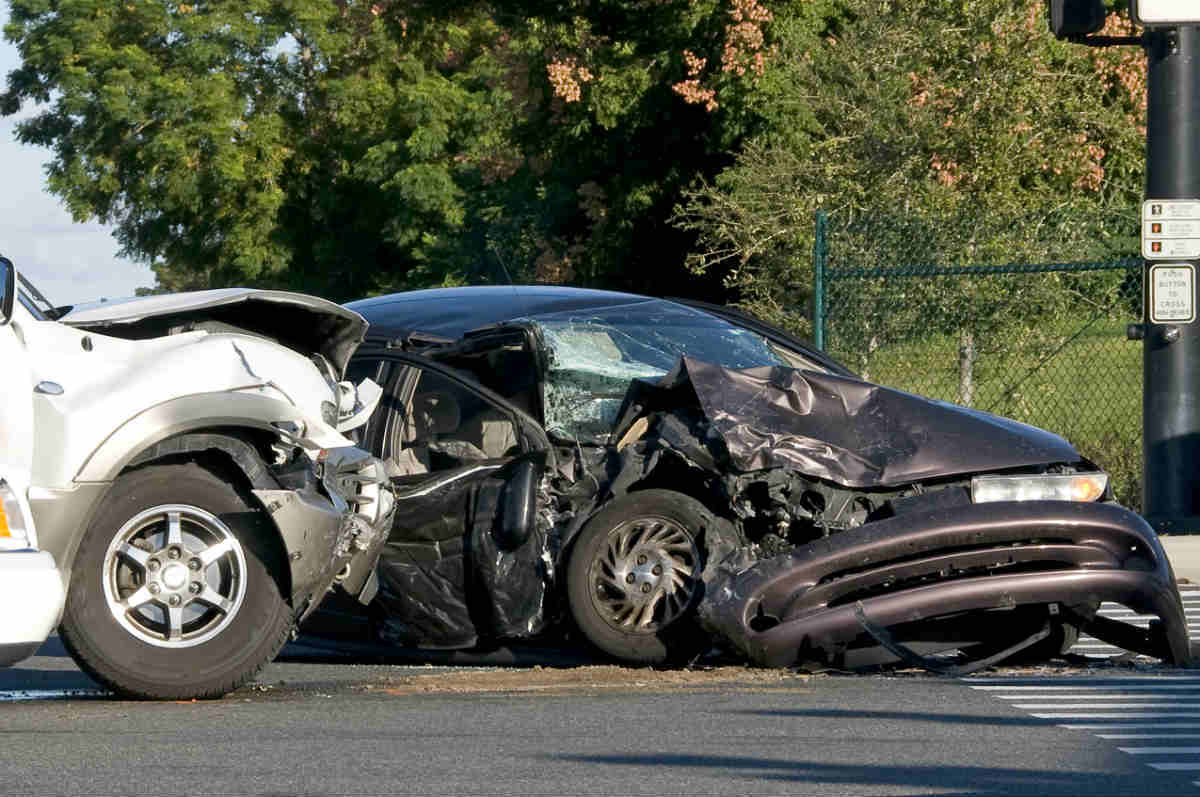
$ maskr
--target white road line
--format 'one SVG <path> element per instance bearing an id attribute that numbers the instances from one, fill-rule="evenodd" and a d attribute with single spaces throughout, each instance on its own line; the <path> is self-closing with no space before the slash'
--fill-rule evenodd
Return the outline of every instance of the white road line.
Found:
<path id="1" fill-rule="evenodd" d="M 1140 709 L 1200 709 L 1200 703 L 1176 703 L 1164 702 L 1162 703 L 1103 703 L 1049 704 L 1042 703 L 1032 704 L 1010 704 L 1015 707 L 1031 711 L 1054 709 L 1123 709 L 1127 708 Z"/>
<path id="2" fill-rule="evenodd" d="M 1082 677 L 1070 676 L 1053 678 L 1033 677 L 979 676 L 963 677 L 961 681 L 976 688 L 993 684 L 1032 685 L 1044 685 L 1048 687 L 1063 684 L 1072 680 L 1079 681 L 1078 686 L 1110 684 L 1104 688 L 1112 688 L 1111 684 L 1123 682 L 1133 684 L 1150 680 L 1147 676 L 1133 674 L 1131 675 L 1101 676 L 1090 676 Z M 1180 683 L 1185 682 L 1200 683 L 1200 676 L 1194 676 L 1170 674 L 1155 674 L 1151 677 L 1155 683 L 1164 682 Z M 1064 688 L 1075 688 L 1075 686 L 1064 686 Z"/>
<path id="3" fill-rule="evenodd" d="M 1057 712 L 1053 713 L 1032 713 L 1033 717 L 1041 719 L 1085 719 L 1106 720 L 1137 719 L 1193 718 L 1200 718 L 1200 713 L 1194 712 L 1132 712 L 1110 713 L 1069 713 Z"/>
<path id="4" fill-rule="evenodd" d="M 961 678 L 961 682 L 1037 719 L 1049 721 L 1066 730 L 1090 732 L 1100 743 L 1132 756 L 1154 771 L 1165 773 L 1200 773 L 1200 676 L 1166 675 L 1109 675 L 1105 676 L 1006 678 L 1002 676 Z M 1200 788 L 1200 779 L 1192 783 Z"/>
<path id="5" fill-rule="evenodd" d="M 1158 615 L 1148 614 L 1137 614 L 1132 612 L 1132 610 L 1099 612 L 1100 615 L 1114 619 L 1118 619 L 1124 622 L 1148 622 L 1152 620 L 1157 619 Z M 1200 607 L 1185 607 L 1185 620 L 1189 627 L 1197 627 L 1196 618 L 1193 616 L 1188 616 L 1188 608 L 1200 608 Z"/>
<path id="6" fill-rule="evenodd" d="M 1020 689 L 1054 691 L 1099 691 L 1103 689 L 1123 689 L 1129 691 L 1156 691 L 1170 689 L 1177 689 L 1183 691 L 1200 691 L 1200 683 L 1194 685 L 1181 683 L 1143 684 L 1136 683 L 1128 684 L 1098 684 L 1091 681 L 1068 688 L 1059 681 L 1051 684 L 1015 684 L 1010 687 L 1002 687 L 1002 685 L 983 685 L 979 688 L 972 684 L 972 689 L 978 689 L 982 691 L 1014 691 Z M 965 678 L 966 683 L 971 683 L 972 678 Z M 1127 681 L 1133 681 L 1132 677 Z"/>
<path id="7" fill-rule="evenodd" d="M 1118 692 L 1106 693 L 1051 693 L 1047 694 L 1039 693 L 1024 693 L 1007 695 L 1001 694 L 992 694 L 997 698 L 1003 700 L 1027 700 L 1031 699 L 1048 700 L 1104 700 L 1108 699 L 1123 700 L 1136 700 L 1165 699 L 1178 700 L 1182 699 L 1193 700 L 1200 698 L 1200 694 L 1184 694 L 1165 692 L 1147 692 L 1124 694 Z"/>
<path id="8" fill-rule="evenodd" d="M 1112 734 L 1098 733 L 1095 735 L 1102 739 L 1115 740 L 1138 740 L 1161 739 L 1187 739 L 1200 738 L 1200 734 L 1194 733 L 1180 733 L 1176 734 L 1168 733 L 1116 733 Z"/>
<path id="9" fill-rule="evenodd" d="M 1106 730 L 1152 729 L 1157 730 L 1186 729 L 1200 729 L 1200 723 L 1160 723 L 1131 723 L 1109 724 L 1060 724 L 1059 727 L 1075 730 L 1087 730 L 1091 731 Z"/>
<path id="10" fill-rule="evenodd" d="M 1187 625 L 1186 629 L 1189 639 L 1194 643 L 1200 643 L 1200 589 L 1190 585 L 1179 588 L 1180 595 Z M 1106 602 L 1101 604 L 1098 612 L 1100 616 L 1121 621 L 1140 628 L 1146 628 L 1151 620 L 1155 619 L 1153 615 L 1144 614 L 1127 606 L 1112 602 Z M 1088 635 L 1082 635 L 1071 649 L 1072 653 L 1094 659 L 1102 659 L 1120 655 L 1126 651 Z"/>
<path id="11" fill-rule="evenodd" d="M 1054 684 L 1040 685 L 1033 685 L 1029 684 L 1008 686 L 998 685 L 989 685 L 971 686 L 975 689 L 994 692 L 1023 690 L 1028 691 L 1038 690 L 1051 691 L 1098 691 L 1114 689 L 1119 689 L 1127 691 L 1165 691 L 1169 690 L 1188 691 L 1200 691 L 1200 683 L 1194 685 L 1186 684 L 1161 684 L 1153 685 L 1131 684 L 1076 685 L 1072 686 Z"/>

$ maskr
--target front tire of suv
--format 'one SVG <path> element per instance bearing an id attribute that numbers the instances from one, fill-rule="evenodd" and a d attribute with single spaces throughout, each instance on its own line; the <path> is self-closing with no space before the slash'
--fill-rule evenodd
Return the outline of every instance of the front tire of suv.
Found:
<path id="1" fill-rule="evenodd" d="M 62 639 L 76 661 L 89 675 L 121 695 L 138 698 L 179 699 L 220 697 L 244 684 L 281 650 L 293 626 L 293 616 L 272 573 L 280 573 L 284 558 L 262 509 L 221 477 L 195 463 L 144 466 L 119 476 L 84 536 L 74 560 L 61 631 Z"/>

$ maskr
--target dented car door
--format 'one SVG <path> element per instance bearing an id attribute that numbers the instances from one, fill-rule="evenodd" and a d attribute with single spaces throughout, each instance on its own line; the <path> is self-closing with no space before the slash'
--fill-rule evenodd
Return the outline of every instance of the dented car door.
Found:
<path id="1" fill-rule="evenodd" d="M 537 634 L 545 623 L 544 600 L 551 561 L 545 556 L 547 528 L 538 519 L 540 485 L 549 457 L 549 444 L 537 424 L 508 401 L 444 366 L 415 355 L 381 351 L 360 353 L 353 366 L 355 373 L 370 376 L 384 386 L 384 396 L 361 441 L 384 461 L 396 495 L 397 509 L 393 526 L 376 568 L 379 589 L 375 601 L 382 615 L 381 639 L 404 647 L 471 648 L 483 639 Z"/>

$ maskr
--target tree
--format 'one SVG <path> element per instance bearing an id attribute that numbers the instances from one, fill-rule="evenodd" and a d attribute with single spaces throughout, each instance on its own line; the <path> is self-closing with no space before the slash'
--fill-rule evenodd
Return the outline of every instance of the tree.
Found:
<path id="1" fill-rule="evenodd" d="M 689 263 L 696 272 L 718 272 L 749 308 L 803 330 L 807 324 L 814 211 L 823 207 L 839 219 L 842 230 L 859 230 L 863 236 L 838 240 L 844 265 L 973 264 L 1098 259 L 1131 252 L 1137 225 L 1130 212 L 1141 192 L 1142 134 L 1133 121 L 1142 102 L 1127 53 L 1095 53 L 1054 39 L 1045 31 L 1044 4 L 1036 1 L 981 0 L 974 2 L 848 0 L 816 47 L 802 21 L 776 20 L 779 54 L 755 100 L 764 117 L 763 130 L 747 142 L 733 167 L 690 191 L 675 221 L 700 237 Z M 936 301 L 969 301 L 976 317 L 989 317 L 988 299 L 1014 297 L 940 296 Z"/>
<path id="2" fill-rule="evenodd" d="M 752 100 L 769 56 L 772 13 L 755 0 L 576 0 L 491 3 L 462 0 L 199 0 L 191 4 L 164 0 L 14 0 L 6 34 L 23 58 L 0 98 L 0 113 L 13 114 L 27 101 L 37 104 L 37 114 L 17 127 L 22 141 L 52 148 L 49 185 L 78 218 L 114 223 L 125 255 L 152 263 L 161 287 L 172 289 L 247 284 L 298 288 L 340 299 L 424 285 L 517 278 L 658 289 L 664 275 L 675 277 L 693 236 L 667 223 L 682 190 L 699 176 L 712 177 L 761 117 Z"/>

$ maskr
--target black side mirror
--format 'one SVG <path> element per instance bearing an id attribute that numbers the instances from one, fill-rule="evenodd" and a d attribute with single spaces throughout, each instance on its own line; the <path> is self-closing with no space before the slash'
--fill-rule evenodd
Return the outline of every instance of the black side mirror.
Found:
<path id="1" fill-rule="evenodd" d="M 0 325 L 7 324 L 12 318 L 17 290 L 17 276 L 15 268 L 11 261 L 6 258 L 0 257 L 0 286 L 3 292 L 0 298 Z"/>
<path id="2" fill-rule="evenodd" d="M 1108 12 L 1103 0 L 1049 0 L 1049 19 L 1051 32 L 1060 39 L 1090 35 L 1103 29 Z"/>
<path id="3" fill-rule="evenodd" d="M 532 462 L 524 460 L 515 465 L 502 497 L 503 505 L 499 528 L 498 541 L 504 550 L 512 550 L 524 544 L 535 528 L 537 505 L 537 491 L 540 469 Z"/>

